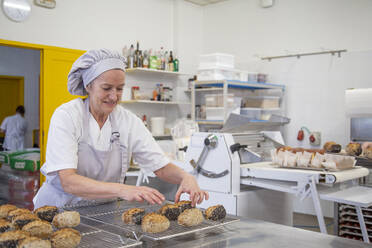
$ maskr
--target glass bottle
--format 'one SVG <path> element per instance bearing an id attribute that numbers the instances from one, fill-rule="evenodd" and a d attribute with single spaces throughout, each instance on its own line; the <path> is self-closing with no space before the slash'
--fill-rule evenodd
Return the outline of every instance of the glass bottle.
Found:
<path id="1" fill-rule="evenodd" d="M 173 55 L 172 51 L 170 51 L 170 53 L 168 61 L 168 67 L 169 71 L 173 71 L 174 70 Z"/>

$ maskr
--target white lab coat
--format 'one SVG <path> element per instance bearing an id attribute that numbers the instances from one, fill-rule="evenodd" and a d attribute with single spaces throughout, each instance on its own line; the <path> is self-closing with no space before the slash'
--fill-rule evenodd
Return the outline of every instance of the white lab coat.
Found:
<path id="1" fill-rule="evenodd" d="M 12 116 L 6 117 L 2 123 L 0 128 L 5 131 L 5 137 L 3 145 L 3 148 L 12 151 L 23 150 L 24 148 L 24 142 L 27 125 L 26 120 L 21 116 L 22 115 L 18 113 Z"/>

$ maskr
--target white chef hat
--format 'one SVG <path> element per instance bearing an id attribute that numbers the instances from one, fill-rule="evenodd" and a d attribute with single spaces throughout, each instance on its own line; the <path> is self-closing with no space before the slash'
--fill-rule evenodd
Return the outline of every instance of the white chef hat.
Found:
<path id="1" fill-rule="evenodd" d="M 106 49 L 101 49 L 97 50 L 92 50 L 88 51 L 78 58 L 74 63 L 68 75 L 68 91 L 73 95 L 78 95 L 83 96 L 87 95 L 86 86 L 90 83 L 101 74 L 106 71 L 114 69 L 119 69 L 125 71 L 126 59 L 118 53 L 118 52 Z"/>

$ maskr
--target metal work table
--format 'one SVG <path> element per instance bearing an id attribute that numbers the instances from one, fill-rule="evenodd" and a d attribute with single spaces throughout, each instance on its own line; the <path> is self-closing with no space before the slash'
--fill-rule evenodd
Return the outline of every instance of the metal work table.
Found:
<path id="1" fill-rule="evenodd" d="M 300 247 L 305 248 L 324 248 L 331 247 L 344 248 L 354 247 L 352 248 L 371 247 L 369 244 L 362 242 L 305 230 L 287 226 L 266 222 L 259 220 L 245 218 L 241 218 L 241 221 L 205 232 L 196 233 L 165 240 L 157 241 L 142 239 L 142 244 L 135 247 L 157 248 L 158 247 L 180 247 L 184 248 L 191 247 L 211 247 L 222 248 L 226 247 L 241 248 L 253 247 L 268 248 L 277 247 L 296 248 Z M 112 226 L 101 225 L 100 228 L 107 231 L 123 235 L 121 228 L 116 229 Z"/>

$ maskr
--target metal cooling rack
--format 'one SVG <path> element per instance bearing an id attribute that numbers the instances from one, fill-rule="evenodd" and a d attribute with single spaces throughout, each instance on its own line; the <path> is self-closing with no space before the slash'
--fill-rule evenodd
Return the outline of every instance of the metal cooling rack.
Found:
<path id="1" fill-rule="evenodd" d="M 140 208 L 144 208 L 147 213 L 153 212 L 157 212 L 161 206 L 143 204 L 139 203 L 133 203 L 122 201 L 119 206 L 116 201 L 102 204 L 93 203 L 88 206 L 71 206 L 64 209 L 69 210 L 73 210 L 78 211 L 82 215 L 93 221 L 101 223 L 97 225 L 107 225 L 117 227 L 123 230 L 129 235 L 139 240 L 143 237 L 153 240 L 162 240 L 197 232 L 215 228 L 238 221 L 240 220 L 231 216 L 227 216 L 222 220 L 218 221 L 204 220 L 200 225 L 192 227 L 186 227 L 178 225 L 177 221 L 170 221 L 170 226 L 168 230 L 160 233 L 147 233 L 143 232 L 140 225 L 129 225 L 124 223 L 121 218 L 122 213 L 127 210 L 134 207 Z"/>

